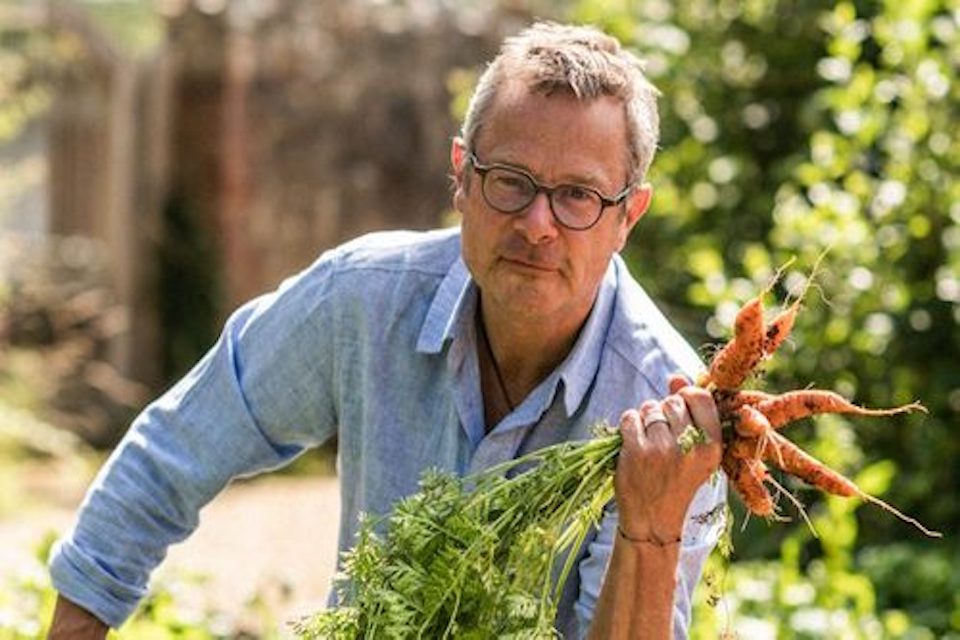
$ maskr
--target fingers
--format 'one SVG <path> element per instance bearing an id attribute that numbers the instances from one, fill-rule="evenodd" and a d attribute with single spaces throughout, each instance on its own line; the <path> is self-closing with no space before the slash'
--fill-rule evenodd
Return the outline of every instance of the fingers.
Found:
<path id="1" fill-rule="evenodd" d="M 628 409 L 621 415 L 620 424 L 621 435 L 625 443 L 632 443 L 637 442 L 639 438 L 643 437 L 644 428 L 642 422 L 639 412 L 635 409 Z"/>
<path id="2" fill-rule="evenodd" d="M 662 402 L 663 410 L 667 417 L 670 426 L 670 430 L 675 438 L 679 436 L 685 428 L 693 422 L 693 418 L 683 398 L 679 395 L 670 395 Z"/>
<path id="3" fill-rule="evenodd" d="M 653 400 L 648 400 L 641 405 L 638 412 L 643 429 L 642 430 L 646 439 L 652 442 L 664 443 L 670 436 L 671 428 L 663 407 L 663 403 Z"/>
<path id="4" fill-rule="evenodd" d="M 644 428 L 647 429 L 658 423 L 666 423 L 667 419 L 660 402 L 653 400 L 647 400 L 639 407 L 639 414 Z"/>
<path id="5" fill-rule="evenodd" d="M 677 440 L 689 426 L 693 425 L 703 430 L 709 438 L 709 442 L 721 443 L 721 433 L 719 413 L 712 395 L 709 391 L 691 384 L 680 375 L 670 377 L 669 385 L 678 389 L 676 393 L 671 394 L 661 401 L 647 400 L 636 410 L 630 410 L 628 419 L 636 429 L 641 440 L 664 446 L 675 444 Z"/>
<path id="6" fill-rule="evenodd" d="M 705 431 L 712 442 L 721 443 L 721 429 L 718 409 L 711 393 L 704 389 L 692 386 L 688 386 L 680 390 L 678 394 L 683 400 L 693 423 Z"/>
<path id="7" fill-rule="evenodd" d="M 721 431 L 719 413 L 712 395 L 709 391 L 692 385 L 681 376 L 672 376 L 668 385 L 677 388 L 677 392 L 666 397 L 663 401 L 647 400 L 637 409 L 625 412 L 621 420 L 621 429 L 627 424 L 630 430 L 623 435 L 640 444 L 652 444 L 660 448 L 677 448 L 679 438 L 690 425 L 696 425 L 708 435 L 708 442 L 715 443 L 718 451 L 721 440 Z"/>

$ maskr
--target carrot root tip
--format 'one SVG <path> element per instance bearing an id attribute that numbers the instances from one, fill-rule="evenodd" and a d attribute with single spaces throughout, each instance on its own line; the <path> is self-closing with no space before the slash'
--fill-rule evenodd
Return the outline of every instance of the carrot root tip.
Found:
<path id="1" fill-rule="evenodd" d="M 865 492 L 861 492 L 861 498 L 876 505 L 907 523 L 911 524 L 927 536 L 931 538 L 943 538 L 942 532 L 930 529 L 925 526 L 916 519 L 903 513 L 888 503 Z"/>

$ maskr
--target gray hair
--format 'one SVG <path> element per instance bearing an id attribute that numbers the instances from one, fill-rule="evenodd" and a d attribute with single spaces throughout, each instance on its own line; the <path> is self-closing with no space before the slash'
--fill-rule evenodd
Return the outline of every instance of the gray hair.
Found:
<path id="1" fill-rule="evenodd" d="M 550 94 L 556 91 L 571 91 L 579 100 L 588 100 L 610 95 L 623 102 L 627 125 L 628 166 L 631 181 L 642 179 L 651 164 L 659 138 L 659 118 L 656 102 L 659 92 L 644 76 L 642 60 L 620 46 L 617 40 L 592 27 L 562 25 L 549 22 L 541 22 L 504 41 L 499 53 L 482 74 L 469 104 L 461 134 L 467 149 L 474 149 L 479 133 L 500 89 L 506 81 L 516 79 L 526 83 L 529 90 Z"/>

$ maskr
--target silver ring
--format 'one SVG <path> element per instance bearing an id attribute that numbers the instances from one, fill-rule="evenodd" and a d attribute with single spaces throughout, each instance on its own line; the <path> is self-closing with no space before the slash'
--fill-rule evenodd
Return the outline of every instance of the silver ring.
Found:
<path id="1" fill-rule="evenodd" d="M 659 422 L 669 425 L 665 415 L 659 408 L 648 412 L 642 416 L 642 423 L 646 431 L 652 425 Z"/>

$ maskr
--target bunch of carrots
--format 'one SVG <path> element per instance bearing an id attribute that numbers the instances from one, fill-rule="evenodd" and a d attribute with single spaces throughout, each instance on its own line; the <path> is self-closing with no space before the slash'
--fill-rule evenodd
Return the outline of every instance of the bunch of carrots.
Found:
<path id="1" fill-rule="evenodd" d="M 775 395 L 742 387 L 764 360 L 770 358 L 789 335 L 800 307 L 803 293 L 767 323 L 762 298 L 772 285 L 743 305 L 735 317 L 733 338 L 714 355 L 708 369 L 697 382 L 713 392 L 724 427 L 723 470 L 750 513 L 769 519 L 778 518 L 776 504 L 768 486 L 793 499 L 769 473 L 769 464 L 829 494 L 847 497 L 858 497 L 881 507 L 933 537 L 941 536 L 883 501 L 866 493 L 850 480 L 804 451 L 780 432 L 787 425 L 812 415 L 833 413 L 863 416 L 887 416 L 916 411 L 927 412 L 921 403 L 916 402 L 888 409 L 873 409 L 857 406 L 833 391 L 811 389 L 797 390 Z"/>

